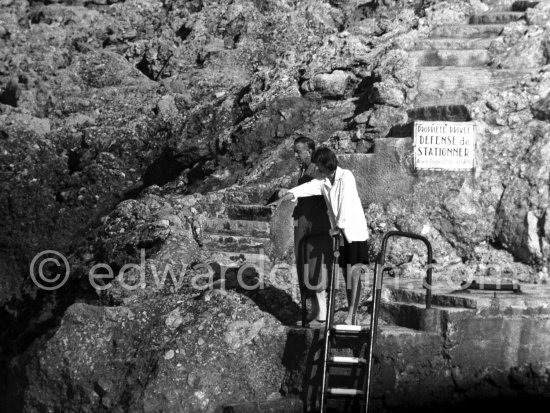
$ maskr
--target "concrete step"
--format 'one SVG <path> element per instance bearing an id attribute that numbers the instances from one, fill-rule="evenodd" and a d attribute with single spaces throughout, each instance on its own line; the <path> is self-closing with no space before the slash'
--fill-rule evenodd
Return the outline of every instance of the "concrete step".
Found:
<path id="1" fill-rule="evenodd" d="M 465 105 L 450 105 L 446 106 L 442 105 L 436 106 L 427 106 L 417 107 L 408 111 L 409 120 L 413 122 L 416 120 L 431 121 L 441 121 L 462 122 L 471 121 L 471 117 L 469 111 Z"/>
<path id="2" fill-rule="evenodd" d="M 487 49 L 494 40 L 494 37 L 484 38 L 466 38 L 444 37 L 439 38 L 427 38 L 419 39 L 412 48 L 412 50 L 456 50 Z"/>
<path id="3" fill-rule="evenodd" d="M 483 14 L 471 16 L 469 20 L 470 24 L 476 25 L 477 24 L 500 24 L 514 22 L 519 20 L 524 19 L 525 15 L 523 11 L 499 11 L 495 12 L 491 12 Z"/>
<path id="4" fill-rule="evenodd" d="M 381 308 L 381 318 L 387 323 L 420 330 L 431 331 L 440 331 L 442 324 L 449 322 L 458 318 L 471 317 L 477 312 L 477 301 L 468 297 L 444 293 L 448 290 L 441 291 L 441 286 L 436 285 L 431 290 L 431 307 L 426 309 L 426 297 L 427 291 L 423 286 L 420 280 L 415 280 L 403 278 L 388 279 L 384 287 Z"/>
<path id="5" fill-rule="evenodd" d="M 411 285 L 412 289 L 404 288 L 394 288 L 391 282 L 384 287 L 387 288 L 386 297 L 392 302 L 398 302 L 412 304 L 424 305 L 426 298 L 426 289 L 414 288 L 419 286 L 415 285 Z M 432 291 L 432 305 L 440 307 L 449 307 L 456 308 L 477 309 L 477 303 L 475 299 L 466 298 L 462 296 L 440 293 L 439 294 L 435 288 Z M 407 279 L 402 280 L 402 285 L 406 287 Z"/>
<path id="6" fill-rule="evenodd" d="M 416 330 L 429 331 L 440 331 L 442 323 L 448 322 L 452 319 L 475 316 L 476 309 L 472 309 L 453 307 L 440 307 L 433 305 L 430 309 L 426 309 L 425 304 L 398 302 L 383 302 L 380 308 L 380 318 L 390 325 L 395 325 Z"/>
<path id="7" fill-rule="evenodd" d="M 235 204 L 227 206 L 227 214 L 230 219 L 235 220 L 242 220 L 265 221 L 269 221 L 272 215 L 272 209 L 263 205 L 255 204 L 251 205 L 239 204 Z"/>
<path id="8" fill-rule="evenodd" d="M 483 66 L 489 63 L 491 61 L 488 50 L 484 49 L 454 50 L 438 49 L 440 50 L 430 50 L 408 51 L 409 56 L 417 66 L 451 66 L 466 67 Z"/>
<path id="9" fill-rule="evenodd" d="M 262 236 L 267 237 L 270 233 L 270 226 L 268 222 L 264 221 L 238 220 L 234 220 L 221 218 L 211 218 L 206 221 L 203 226 L 203 231 L 206 233 L 237 235 Z"/>
<path id="10" fill-rule="evenodd" d="M 433 281 L 432 294 L 432 304 L 437 307 L 474 309 L 479 313 L 490 312 L 494 307 L 496 297 L 503 314 L 513 317 L 526 315 L 546 317 L 550 314 L 550 309 L 546 304 L 550 295 L 550 286 L 538 284 L 519 283 L 520 293 L 504 290 L 500 291 L 490 290 L 467 289 L 463 284 L 466 280 L 451 280 L 439 278 Z M 424 306 L 426 290 L 423 284 L 423 280 L 418 278 L 406 278 L 402 277 L 393 279 L 385 277 L 383 293 L 384 302 L 393 302 L 414 303 Z M 513 281 L 499 277 L 487 277 L 477 280 L 478 284 L 482 281 L 487 284 L 495 284 L 498 280 L 505 284 Z M 435 269 L 436 273 L 443 269 Z"/>
<path id="11" fill-rule="evenodd" d="M 433 106 L 470 103 L 486 90 L 492 88 L 503 90 L 512 87 L 535 72 L 535 69 L 526 69 L 516 70 L 485 68 L 435 67 L 424 67 L 420 74 L 418 84 L 418 94 L 414 101 L 416 106 Z"/>
<path id="12" fill-rule="evenodd" d="M 430 33 L 430 38 L 448 38 L 452 37 L 457 38 L 488 38 L 500 35 L 506 24 L 455 24 L 453 25 L 447 25 L 434 28 Z"/>

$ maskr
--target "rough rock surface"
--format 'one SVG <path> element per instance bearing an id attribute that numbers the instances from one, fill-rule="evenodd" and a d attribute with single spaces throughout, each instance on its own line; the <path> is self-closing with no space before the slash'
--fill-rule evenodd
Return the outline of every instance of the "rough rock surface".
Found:
<path id="1" fill-rule="evenodd" d="M 253 301 L 234 292 L 226 292 L 192 299 L 183 295 L 174 295 L 141 300 L 137 305 L 110 307 L 75 304 L 67 309 L 62 324 L 55 334 L 29 363 L 27 368 L 34 373 L 30 378 L 25 405 L 27 411 L 63 410 L 68 411 L 212 411 L 222 403 L 245 401 L 255 398 L 264 399 L 278 393 L 282 378 L 281 351 L 285 338 L 285 329 L 272 316 L 260 311 Z M 58 399 L 61 394 L 73 394 L 70 398 Z M 49 383 L 49 389 L 44 388 L 43 383 Z"/>
<path id="2" fill-rule="evenodd" d="M 197 274 L 203 283 L 211 272 L 217 288 L 224 269 L 200 246 L 200 223 L 212 217 L 226 217 L 231 203 L 261 203 L 275 188 L 292 186 L 295 171 L 290 144 L 297 135 L 306 135 L 345 154 L 376 153 L 376 140 L 407 135 L 410 113 L 417 91 L 418 71 L 405 50 L 437 25 L 463 24 L 470 14 L 484 12 L 492 2 L 468 1 L 399 2 L 395 7 L 373 9 L 364 1 L 125 1 L 29 2 L 25 0 L 0 1 L 0 85 L 0 271 L 3 368 L 11 359 L 10 377 L 18 377 L 6 398 L 10 405 L 35 410 L 213 411 L 224 403 L 277 397 L 284 369 L 280 362 L 285 340 L 284 324 L 292 323 L 298 314 L 294 296 L 284 288 L 271 284 L 259 292 L 239 287 L 237 268 L 226 271 L 228 288 L 199 293 L 191 282 Z M 493 275 L 494 271 L 529 282 L 546 282 L 548 275 L 549 146 L 548 5 L 542 4 L 528 10 L 526 20 L 509 25 L 490 48 L 492 67 L 514 69 L 526 63 L 541 69 L 529 80 L 507 91 L 488 90 L 466 110 L 478 126 L 478 164 L 474 173 L 423 174 L 407 170 L 414 191 L 365 206 L 372 232 L 371 255 L 378 253 L 381 236 L 391 228 L 421 233 L 433 241 L 437 277 L 460 279 L 466 274 Z M 39 291 L 27 275 L 33 255 L 46 249 L 57 250 L 68 256 L 72 271 L 69 283 L 55 292 Z M 418 276 L 423 273 L 424 252 L 418 245 L 408 242 L 392 245 L 393 276 Z M 89 273 L 98 264 L 124 275 L 98 294 L 90 288 Z M 159 270 L 170 263 L 181 277 L 159 288 Z M 255 271 L 239 273 L 251 284 L 258 281 Z M 277 253 L 290 262 L 289 245 Z"/>

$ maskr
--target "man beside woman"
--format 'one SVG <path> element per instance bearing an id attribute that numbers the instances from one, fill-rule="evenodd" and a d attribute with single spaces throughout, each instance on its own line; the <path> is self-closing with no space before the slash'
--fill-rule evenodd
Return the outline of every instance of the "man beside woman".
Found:
<path id="1" fill-rule="evenodd" d="M 346 290 L 349 308 L 345 324 L 356 324 L 356 315 L 361 289 L 361 270 L 356 264 L 368 264 L 367 249 L 367 240 L 369 236 L 366 220 L 357 189 L 355 179 L 351 171 L 338 167 L 337 158 L 334 152 L 324 146 L 312 152 L 311 161 L 315 166 L 320 177 L 309 181 L 287 191 L 283 191 L 281 198 L 268 205 L 277 206 L 284 201 L 322 195 L 327 205 L 327 212 L 331 227 L 329 234 L 340 239 L 339 259 L 338 263 L 343 272 L 346 283 Z M 325 285 L 314 286 L 315 292 L 312 319 L 310 326 L 319 326 L 326 322 L 327 314 Z"/>

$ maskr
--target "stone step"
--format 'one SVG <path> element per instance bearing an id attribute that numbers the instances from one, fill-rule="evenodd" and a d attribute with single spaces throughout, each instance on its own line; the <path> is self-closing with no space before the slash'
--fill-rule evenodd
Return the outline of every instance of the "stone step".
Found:
<path id="1" fill-rule="evenodd" d="M 391 325 L 395 325 L 416 330 L 429 331 L 437 331 L 441 329 L 441 324 L 445 322 L 450 322 L 451 319 L 459 317 L 469 317 L 474 315 L 476 311 L 475 309 L 452 307 L 440 307 L 433 305 L 430 309 L 426 309 L 425 304 L 398 302 L 382 302 L 380 310 L 380 319 Z"/>
<path id="2" fill-rule="evenodd" d="M 471 121 L 471 117 L 468 108 L 463 105 L 447 105 L 449 106 L 440 105 L 438 106 L 427 106 L 417 107 L 408 111 L 409 120 L 413 122 L 416 120 L 431 121 L 441 121 L 462 122 Z"/>
<path id="3" fill-rule="evenodd" d="M 418 288 L 418 285 L 410 285 L 414 288 L 407 288 L 407 279 L 402 279 L 402 285 L 406 288 L 397 288 L 393 287 L 392 283 L 386 284 L 384 288 L 387 288 L 387 293 L 386 297 L 392 302 L 398 302 L 412 304 L 424 305 L 426 297 L 426 290 L 422 288 Z M 432 305 L 440 307 L 447 307 L 467 309 L 477 309 L 477 304 L 476 300 L 457 295 L 438 293 L 436 287 L 432 291 Z"/>
<path id="4" fill-rule="evenodd" d="M 443 106 L 458 105 L 466 105 L 475 101 L 480 95 L 482 91 L 473 94 L 471 90 L 459 90 L 448 94 L 435 92 L 431 93 L 420 93 L 415 97 L 414 105 L 419 107 L 428 106 L 445 105 Z"/>
<path id="5" fill-rule="evenodd" d="M 430 38 L 448 38 L 452 37 L 457 38 L 488 38 L 500 35 L 506 24 L 479 24 L 475 25 L 471 24 L 455 24 L 451 25 L 439 26 L 433 29 L 430 33 Z"/>
<path id="6" fill-rule="evenodd" d="M 237 253 L 246 252 L 262 252 L 270 243 L 270 238 L 265 238 L 245 236 L 240 236 L 224 234 L 204 234 L 203 239 L 203 244 L 205 248 L 209 249 L 229 251 Z"/>
<path id="7" fill-rule="evenodd" d="M 527 78 L 537 70 L 533 69 L 523 69 L 517 70 L 485 68 L 435 67 L 424 67 L 420 74 L 418 84 L 418 94 L 414 101 L 416 106 L 433 106 L 470 103 L 486 90 L 492 88 L 503 90 L 512 87 L 522 80 Z"/>
<path id="8" fill-rule="evenodd" d="M 550 292 L 550 286 L 538 284 L 518 283 L 521 293 L 505 290 L 497 291 L 489 289 L 483 290 L 475 289 L 466 289 L 464 282 L 468 281 L 467 277 L 462 280 L 450 280 L 445 278 L 437 277 L 433 282 L 432 293 L 432 304 L 439 307 L 475 309 L 478 314 L 494 309 L 495 297 L 498 298 L 498 303 L 503 313 L 511 317 L 536 314 L 545 318 L 550 314 L 550 308 L 542 303 L 547 303 Z M 386 276 L 383 287 L 383 293 L 384 302 L 392 302 L 415 303 L 419 305 L 424 305 L 426 291 L 423 280 L 419 278 L 406 278 L 402 277 L 392 279 Z M 503 283 L 510 283 L 513 279 L 504 279 L 498 276 L 493 277 L 483 277 L 475 281 L 479 283 L 496 284 L 499 280 Z M 436 274 L 442 272 L 443 268 L 434 268 Z"/>
<path id="9" fill-rule="evenodd" d="M 235 252 L 220 250 L 213 250 L 209 251 L 211 260 L 223 266 L 228 267 L 237 268 L 244 265 L 248 265 L 260 268 L 265 271 L 269 272 L 273 265 L 267 254 L 255 252 Z"/>
<path id="10" fill-rule="evenodd" d="M 439 50 L 458 50 L 481 49 L 487 49 L 494 40 L 494 37 L 484 38 L 466 38 L 444 37 L 439 38 L 425 38 L 417 40 L 411 50 L 428 50 L 432 49 Z"/>
<path id="11" fill-rule="evenodd" d="M 416 66 L 451 66 L 466 67 L 483 66 L 489 63 L 491 61 L 488 50 L 484 49 L 454 50 L 438 49 L 440 50 L 429 50 L 409 51 L 408 54 Z"/>
<path id="12" fill-rule="evenodd" d="M 536 69 L 497 69 L 485 67 L 483 68 L 474 67 L 470 68 L 450 67 L 426 67 L 421 70 L 418 85 L 419 91 L 439 89 L 450 91 L 461 89 L 499 88 L 504 89 L 514 85 L 518 82 L 536 72 Z"/>
<path id="13" fill-rule="evenodd" d="M 269 221 L 272 215 L 272 209 L 263 205 L 255 204 L 249 205 L 237 204 L 227 206 L 227 214 L 230 219 L 235 220 L 242 220 L 265 221 Z"/>
<path id="14" fill-rule="evenodd" d="M 263 236 L 269 236 L 270 232 L 270 227 L 269 222 L 264 221 L 242 220 L 235 220 L 220 218 L 211 218 L 203 223 L 203 232 L 208 233 L 236 235 Z"/>
<path id="15" fill-rule="evenodd" d="M 477 24 L 497 24 L 514 22 L 522 19 L 526 16 L 523 11 L 498 11 L 496 12 L 491 12 L 483 14 L 471 16 L 469 20 L 470 24 L 476 25 Z"/>

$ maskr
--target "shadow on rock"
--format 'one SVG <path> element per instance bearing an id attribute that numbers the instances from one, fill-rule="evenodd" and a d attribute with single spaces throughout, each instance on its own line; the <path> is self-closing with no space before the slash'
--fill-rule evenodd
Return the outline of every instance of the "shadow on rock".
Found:
<path id="1" fill-rule="evenodd" d="M 234 290 L 248 297 L 257 305 L 259 309 L 272 315 L 284 325 L 293 325 L 300 319 L 301 313 L 300 305 L 293 301 L 292 297 L 288 292 L 273 285 L 258 273 L 256 269 L 252 267 L 241 267 L 223 268 L 219 263 L 209 263 L 210 267 L 213 271 L 212 280 L 212 288 L 219 289 Z"/>

